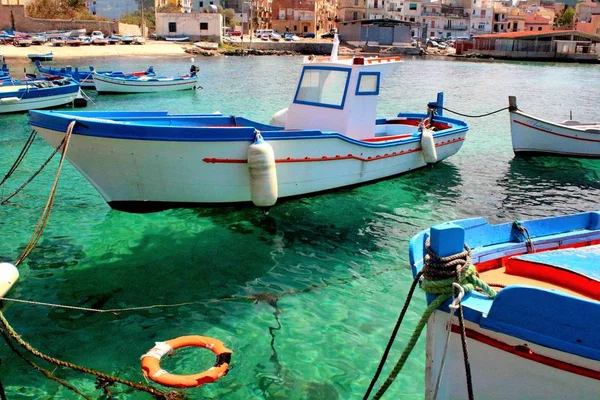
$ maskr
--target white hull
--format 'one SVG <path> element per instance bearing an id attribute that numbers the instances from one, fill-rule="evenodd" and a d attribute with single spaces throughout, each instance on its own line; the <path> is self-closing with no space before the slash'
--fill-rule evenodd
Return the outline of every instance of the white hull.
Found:
<path id="1" fill-rule="evenodd" d="M 483 329 L 475 324 L 467 323 L 466 327 L 475 333 L 467 342 L 473 384 L 474 398 L 490 400 L 523 399 L 563 399 L 594 400 L 599 398 L 600 388 L 600 362 L 544 347 L 509 336 Z M 463 353 L 459 334 L 452 331 L 436 400 L 468 398 Z M 426 399 L 433 400 L 439 370 L 446 339 L 446 324 L 450 314 L 438 310 L 434 312 L 427 327 Z M 596 379 L 582 375 L 581 371 L 591 371 L 592 375 L 596 374 Z M 516 351 L 510 351 L 514 346 L 518 346 Z M 455 316 L 454 325 L 459 325 Z M 566 370 L 570 368 L 573 372 Z"/>
<path id="2" fill-rule="evenodd" d="M 547 153 L 561 155 L 585 157 L 600 157 L 600 131 L 598 128 L 594 131 L 574 127 L 545 121 L 517 111 L 510 113 L 511 123 L 511 132 L 513 148 L 515 153 Z M 591 124 L 587 127 L 592 128 Z"/>
<path id="3" fill-rule="evenodd" d="M 248 166 L 246 162 L 249 142 L 184 142 L 117 139 L 78 135 L 73 135 L 67 156 L 71 162 L 98 190 L 107 202 L 138 201 L 186 203 L 226 203 L 251 201 Z M 406 143 L 384 149 L 363 147 L 336 138 L 326 139 L 268 140 L 275 153 L 279 198 L 301 195 L 370 181 L 406 172 L 426 165 L 418 142 Z M 436 139 L 438 160 L 444 159 L 456 153 L 462 145 L 466 131 Z M 57 145 L 64 137 L 64 132 L 35 127 L 51 146 Z"/>
<path id="4" fill-rule="evenodd" d="M 8 113 L 42 109 L 64 105 L 72 102 L 77 97 L 77 93 L 62 94 L 64 95 L 25 99 L 20 100 L 13 103 L 0 103 L 0 113 Z"/>
<path id="5" fill-rule="evenodd" d="M 98 74 L 94 74 L 93 78 L 95 87 L 98 92 L 129 93 L 149 93 L 171 91 L 194 89 L 197 85 L 198 81 L 198 77 L 181 81 L 165 80 L 146 81 L 142 80 L 136 80 L 116 79 Z"/>

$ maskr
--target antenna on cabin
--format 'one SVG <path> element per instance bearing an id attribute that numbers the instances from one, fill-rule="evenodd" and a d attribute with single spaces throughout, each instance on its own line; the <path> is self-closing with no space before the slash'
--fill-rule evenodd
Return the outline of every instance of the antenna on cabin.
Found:
<path id="1" fill-rule="evenodd" d="M 331 53 L 330 60 L 332 62 L 337 62 L 338 60 L 338 50 L 340 41 L 339 40 L 338 35 L 336 32 L 334 35 L 333 41 L 333 45 Z"/>

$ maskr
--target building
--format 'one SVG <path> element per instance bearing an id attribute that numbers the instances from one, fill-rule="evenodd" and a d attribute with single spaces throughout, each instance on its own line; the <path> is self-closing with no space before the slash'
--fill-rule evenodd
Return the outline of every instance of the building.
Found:
<path id="1" fill-rule="evenodd" d="M 397 45 L 411 42 L 411 23 L 407 22 L 389 19 L 373 20 L 364 19 L 363 20 L 339 22 L 338 27 L 339 33 L 345 42 L 355 45 Z"/>
<path id="2" fill-rule="evenodd" d="M 471 24 L 469 32 L 470 36 L 491 33 L 493 28 L 493 1 L 487 0 L 473 0 L 471 7 L 470 24 Z"/>
<path id="3" fill-rule="evenodd" d="M 576 30 L 578 31 L 596 35 L 600 35 L 600 4 L 596 2 L 585 2 L 577 5 L 576 10 Z"/>
<path id="4" fill-rule="evenodd" d="M 317 34 L 316 10 L 317 2 L 314 0 L 274 0 L 272 4 L 272 12 L 271 25 L 273 29 L 279 32 L 291 32 L 299 34 L 312 33 Z"/>
<path id="5" fill-rule="evenodd" d="M 338 22 L 352 21 L 356 21 L 367 18 L 366 10 L 367 0 L 339 0 L 337 10 L 337 16 Z"/>
<path id="6" fill-rule="evenodd" d="M 422 0 L 409 1 L 399 0 L 393 0 L 389 4 L 388 14 L 390 18 L 411 23 L 411 37 L 420 37 L 422 34 Z"/>
<path id="7" fill-rule="evenodd" d="M 493 13 L 492 30 L 494 33 L 507 32 L 516 32 L 525 30 L 525 13 L 522 9 L 498 2 L 495 2 L 493 8 Z"/>
<path id="8" fill-rule="evenodd" d="M 442 4 L 435 2 L 423 3 L 422 23 L 426 30 L 428 37 L 450 38 L 469 37 L 469 13 L 459 2 L 448 2 L 448 4 Z"/>
<path id="9" fill-rule="evenodd" d="M 193 11 L 190 13 L 156 13 L 156 31 L 157 35 L 165 37 L 187 36 L 194 41 L 200 41 L 221 42 L 223 29 L 223 18 L 221 14 Z"/>
<path id="10" fill-rule="evenodd" d="M 600 36 L 594 35 L 573 30 L 556 30 L 558 31 L 536 32 L 526 31 L 501 33 L 476 36 L 474 40 L 474 46 L 471 52 L 485 57 L 492 57 L 500 59 L 563 61 L 572 61 L 596 63 L 600 63 L 599 55 L 600 51 Z"/>
<path id="11" fill-rule="evenodd" d="M 536 13 L 534 14 L 526 14 L 525 17 L 524 31 L 545 32 L 552 31 L 553 29 L 554 21 L 553 17 L 552 19 L 547 16 L 543 16 Z"/>

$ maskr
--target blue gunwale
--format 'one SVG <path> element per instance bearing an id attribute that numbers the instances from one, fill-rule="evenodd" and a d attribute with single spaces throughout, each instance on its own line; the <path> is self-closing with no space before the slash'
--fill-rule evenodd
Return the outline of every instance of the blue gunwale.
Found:
<path id="1" fill-rule="evenodd" d="M 265 139 L 274 140 L 318 139 L 338 139 L 367 148 L 384 148 L 404 144 L 420 142 L 420 136 L 416 134 L 412 137 L 384 142 L 364 142 L 340 134 L 336 132 L 315 130 L 291 130 L 285 131 L 282 127 L 263 124 L 241 117 L 210 114 L 189 115 L 172 115 L 165 112 L 148 113 L 124 112 L 86 112 L 30 111 L 29 122 L 31 126 L 65 132 L 68 125 L 73 119 L 81 122 L 75 126 L 74 134 L 119 139 L 169 141 L 205 142 L 224 141 L 253 141 L 255 129 L 260 130 Z M 435 117 L 433 120 L 453 125 L 450 129 L 434 133 L 434 137 L 442 137 L 466 132 L 468 128 L 464 122 L 444 117 Z M 427 116 L 424 114 L 401 114 L 397 116 L 421 120 Z M 125 133 L 122 128 L 124 124 L 128 127 Z"/>
<path id="2" fill-rule="evenodd" d="M 484 294 L 473 292 L 466 294 L 462 302 L 466 319 L 479 325 L 483 328 L 505 334 L 545 346 L 587 358 L 600 361 L 600 337 L 595 330 L 600 322 L 600 302 L 581 298 L 566 293 L 524 285 L 512 285 L 501 290 L 495 299 L 490 299 Z M 600 212 L 586 212 L 567 216 L 553 217 L 522 222 L 529 232 L 536 249 L 541 250 L 596 240 L 600 240 Z M 492 225 L 483 218 L 473 218 L 449 222 L 463 228 L 465 233 L 465 241 L 471 248 L 473 263 L 477 263 L 527 252 L 527 246 L 511 223 Z M 427 229 L 416 234 L 410 241 L 409 252 L 411 268 L 414 276 L 422 269 L 425 252 L 424 244 L 431 231 Z M 448 312 L 449 300 L 441 306 L 440 310 Z M 427 303 L 431 302 L 436 296 L 427 295 Z M 579 272 L 587 276 L 584 270 Z"/>
<path id="3" fill-rule="evenodd" d="M 26 88 L 21 88 L 13 91 L 0 93 L 0 98 L 17 97 L 24 99 L 32 99 L 53 96 L 55 96 L 78 92 L 80 84 L 73 80 L 69 80 L 67 84 L 62 86 L 57 86 L 42 88 L 38 88 L 33 86 L 29 86 Z M 25 81 L 15 81 L 15 84 L 25 84 Z M 3 87 L 11 86 L 5 83 Z"/>

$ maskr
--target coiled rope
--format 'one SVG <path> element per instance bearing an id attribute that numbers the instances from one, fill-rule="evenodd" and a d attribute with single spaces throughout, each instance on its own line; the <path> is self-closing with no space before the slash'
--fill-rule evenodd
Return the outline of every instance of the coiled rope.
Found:
<path id="1" fill-rule="evenodd" d="M 471 262 L 471 254 L 469 248 L 466 244 L 463 252 L 447 257 L 440 257 L 431 250 L 428 238 L 425 245 L 427 252 L 424 261 L 423 269 L 416 275 L 399 318 L 378 369 L 372 380 L 370 385 L 363 398 L 367 400 L 380 374 L 405 313 L 413 295 L 414 288 L 422 277 L 421 287 L 426 293 L 437 295 L 424 311 L 394 368 L 372 399 L 380 399 L 399 374 L 418 340 L 422 331 L 433 312 L 456 293 L 453 284 L 458 283 L 466 293 L 478 288 L 493 299 L 497 293 L 478 277 L 474 266 Z M 470 380 L 470 368 L 467 362 L 468 358 L 466 351 L 466 339 L 463 339 L 464 345 L 463 349 L 468 380 Z M 462 320 L 462 309 L 459 308 L 459 320 Z M 464 331 L 464 324 L 461 323 L 461 331 Z M 472 395 L 472 389 L 469 387 L 469 394 Z"/>

